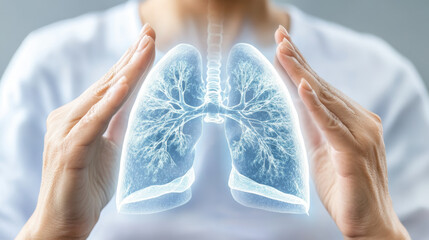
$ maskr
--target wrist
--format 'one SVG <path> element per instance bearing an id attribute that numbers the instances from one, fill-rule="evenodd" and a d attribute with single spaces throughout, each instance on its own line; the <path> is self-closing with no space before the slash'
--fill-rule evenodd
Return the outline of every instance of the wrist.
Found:
<path id="1" fill-rule="evenodd" d="M 43 214 L 38 211 L 35 211 L 20 232 L 16 239 L 47 240 L 59 240 L 57 239 L 66 240 L 76 240 L 85 239 L 89 236 L 90 230 L 89 232 L 82 229 L 73 225 L 60 221 L 54 217 L 50 217 L 49 214 Z"/>
<path id="2" fill-rule="evenodd" d="M 407 232 L 408 231 L 396 230 L 395 231 L 387 232 L 382 232 L 375 234 L 377 235 L 362 236 L 348 237 L 344 236 L 344 239 L 347 240 L 407 240 L 411 239 Z"/>
<path id="3" fill-rule="evenodd" d="M 402 224 L 396 216 L 396 223 L 390 226 L 383 231 L 381 231 L 373 238 L 370 239 L 376 239 L 403 240 L 407 240 L 411 239 L 406 229 Z"/>
<path id="4" fill-rule="evenodd" d="M 411 239 L 406 229 L 402 224 L 396 214 L 392 218 L 388 217 L 387 221 L 379 224 L 374 224 L 371 228 L 366 231 L 366 234 L 358 235 L 353 236 L 353 235 L 348 236 L 344 235 L 344 239 L 349 240 L 403 240 L 407 240 Z"/>

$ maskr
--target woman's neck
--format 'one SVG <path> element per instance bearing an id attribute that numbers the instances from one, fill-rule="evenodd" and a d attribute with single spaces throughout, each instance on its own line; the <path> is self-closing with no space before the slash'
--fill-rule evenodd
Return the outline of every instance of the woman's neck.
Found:
<path id="1" fill-rule="evenodd" d="M 273 34 L 279 23 L 287 27 L 289 24 L 289 18 L 287 13 L 278 10 L 272 7 L 269 0 L 145 0 L 140 6 L 140 14 L 142 22 L 146 23 L 150 23 L 157 33 L 157 47 L 162 50 L 166 50 L 172 47 L 179 42 L 186 42 L 194 45 L 200 48 L 204 48 L 207 38 L 208 14 L 222 18 L 223 24 L 223 49 L 229 49 L 234 43 L 245 25 L 250 25 L 254 36 L 259 36 L 253 41 L 263 45 L 273 44 Z"/>

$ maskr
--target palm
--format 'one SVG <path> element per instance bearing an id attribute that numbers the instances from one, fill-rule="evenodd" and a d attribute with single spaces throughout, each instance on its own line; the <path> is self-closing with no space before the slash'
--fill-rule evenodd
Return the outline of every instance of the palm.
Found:
<path id="1" fill-rule="evenodd" d="M 120 154 L 120 148 L 126 126 L 125 124 L 127 116 L 124 111 L 120 111 L 112 120 L 104 135 L 97 138 L 92 144 L 83 147 L 78 151 L 81 154 L 75 158 L 82 161 L 76 161 L 77 165 L 72 166 L 70 170 L 70 179 L 66 182 L 70 183 L 69 195 L 66 195 L 71 207 L 70 212 L 74 214 L 69 217 L 83 220 L 83 223 L 92 222 L 95 224 L 98 219 L 98 215 L 103 208 L 110 200 L 115 192 Z"/>
<path id="2" fill-rule="evenodd" d="M 81 156 L 76 156 L 76 159 L 82 160 L 80 166 L 76 165 L 69 169 L 69 173 L 65 181 L 67 184 L 66 190 L 69 194 L 64 195 L 65 200 L 70 207 L 67 221 L 72 223 L 74 219 L 79 219 L 78 225 L 87 225 L 88 222 L 95 223 L 98 219 L 98 215 L 101 210 L 108 202 L 113 195 L 116 176 L 116 157 L 118 154 L 118 148 L 110 141 L 102 137 L 89 146 L 84 148 L 79 151 Z"/>
<path id="3" fill-rule="evenodd" d="M 333 160 L 332 149 L 328 142 L 324 138 L 320 131 L 315 124 L 307 112 L 306 112 L 302 103 L 298 103 L 297 105 L 300 118 L 300 123 L 303 128 L 303 132 L 311 170 L 313 179 L 320 198 L 325 206 L 330 206 L 331 199 L 335 198 L 331 195 L 337 192 L 333 189 L 337 187 L 336 182 L 337 182 L 335 170 L 333 164 Z"/>
<path id="4" fill-rule="evenodd" d="M 320 199 L 331 215 L 338 224 L 339 229 L 348 229 L 356 224 L 349 219 L 358 220 L 367 214 L 371 209 L 366 208 L 364 203 L 368 200 L 362 192 L 366 190 L 357 188 L 362 185 L 357 184 L 359 177 L 352 174 L 348 175 L 342 174 L 351 170 L 356 167 L 354 163 L 358 162 L 352 154 L 336 151 L 324 137 L 311 118 L 305 109 L 300 109 L 303 105 L 299 103 L 297 105 L 300 116 L 301 126 L 304 126 L 303 132 L 310 163 L 313 179 Z"/>

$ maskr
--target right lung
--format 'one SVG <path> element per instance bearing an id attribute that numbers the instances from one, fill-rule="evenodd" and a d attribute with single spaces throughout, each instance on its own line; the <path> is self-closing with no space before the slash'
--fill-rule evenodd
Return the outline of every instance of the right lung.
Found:
<path id="1" fill-rule="evenodd" d="M 120 175 L 118 186 L 118 199 L 124 199 L 133 194 L 155 185 L 168 185 L 173 181 L 183 177 L 188 174 L 192 167 L 195 153 L 194 149 L 202 131 L 202 122 L 204 95 L 204 83 L 202 79 L 202 69 L 201 56 L 195 48 L 189 45 L 182 44 L 174 48 L 163 57 L 152 70 L 146 79 L 139 93 L 131 113 L 122 153 Z M 140 204 L 144 206 L 144 201 L 149 200 L 153 202 L 159 195 L 169 194 L 169 190 L 174 191 L 166 186 L 164 194 L 162 194 L 164 190 L 148 199 L 143 200 Z M 182 186 L 174 185 L 175 189 Z M 166 201 L 173 201 L 169 197 Z"/>

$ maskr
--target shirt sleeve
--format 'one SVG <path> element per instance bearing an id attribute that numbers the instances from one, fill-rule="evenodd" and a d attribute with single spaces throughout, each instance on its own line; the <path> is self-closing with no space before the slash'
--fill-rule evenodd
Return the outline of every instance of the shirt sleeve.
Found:
<path id="1" fill-rule="evenodd" d="M 13 58 L 0 83 L 0 190 L 0 239 L 13 239 L 34 211 L 37 201 L 41 178 L 43 146 L 43 141 L 45 129 L 45 120 L 51 108 L 50 104 L 55 103 L 55 99 L 52 81 L 52 77 L 44 68 L 44 62 L 40 57 L 41 48 L 38 41 L 30 35 L 23 43 Z"/>
<path id="2" fill-rule="evenodd" d="M 379 107 L 383 119 L 384 133 L 389 171 L 389 188 L 395 209 L 401 220 L 410 233 L 413 239 L 429 239 L 429 193 L 429 149 L 428 145 L 429 135 L 429 100 L 427 91 L 421 78 L 412 64 L 407 61 L 403 61 L 402 66 L 398 66 L 391 72 L 394 72 L 394 81 L 389 88 L 384 89 L 385 98 L 388 102 L 382 101 L 383 104 Z"/>

